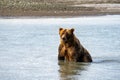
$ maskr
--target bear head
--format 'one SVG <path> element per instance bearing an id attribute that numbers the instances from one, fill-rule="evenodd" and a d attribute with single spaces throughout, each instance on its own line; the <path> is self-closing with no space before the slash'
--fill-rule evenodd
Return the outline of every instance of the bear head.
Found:
<path id="1" fill-rule="evenodd" d="M 74 38 L 74 33 L 73 35 L 74 29 L 73 28 L 71 29 L 67 29 L 59 28 L 59 33 L 61 40 L 65 43 L 72 42 Z"/>

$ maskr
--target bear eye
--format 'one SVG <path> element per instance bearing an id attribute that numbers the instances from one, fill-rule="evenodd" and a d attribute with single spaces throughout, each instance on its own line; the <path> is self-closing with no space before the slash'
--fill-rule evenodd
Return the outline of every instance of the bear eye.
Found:
<path id="1" fill-rule="evenodd" d="M 66 30 L 64 30 L 61 35 L 65 34 Z"/>

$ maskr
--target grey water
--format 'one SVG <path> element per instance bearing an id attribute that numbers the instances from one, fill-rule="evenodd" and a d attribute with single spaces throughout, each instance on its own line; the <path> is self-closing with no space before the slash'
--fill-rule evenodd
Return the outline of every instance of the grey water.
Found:
<path id="1" fill-rule="evenodd" d="M 29 18 L 7 19 L 0 18 L 0 80 L 119 80 L 120 78 L 120 15 L 107 15 L 105 16 L 82 17 L 64 18 L 36 18 L 38 19 L 33 18 Z M 93 59 L 93 63 L 66 62 L 58 61 L 57 57 L 58 53 L 58 47 L 60 42 L 59 39 L 59 29 L 60 27 L 67 28 L 74 28 L 75 30 L 74 34 L 78 37 L 83 46 L 89 51 Z"/>

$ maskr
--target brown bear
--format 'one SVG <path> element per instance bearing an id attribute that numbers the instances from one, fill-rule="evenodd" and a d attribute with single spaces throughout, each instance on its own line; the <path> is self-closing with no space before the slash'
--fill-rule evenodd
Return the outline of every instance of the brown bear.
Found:
<path id="1" fill-rule="evenodd" d="M 74 31 L 73 27 L 72 29 L 66 29 L 60 28 L 59 30 L 60 40 L 60 44 L 58 50 L 59 54 L 58 52 L 58 60 L 74 61 L 77 62 L 92 62 L 92 59 L 88 51 L 84 48 L 76 37 L 73 32 L 74 32 Z"/>

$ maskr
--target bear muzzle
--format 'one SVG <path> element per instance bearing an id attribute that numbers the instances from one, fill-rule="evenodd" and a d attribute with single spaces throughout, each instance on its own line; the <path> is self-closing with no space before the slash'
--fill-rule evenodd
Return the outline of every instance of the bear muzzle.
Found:
<path id="1" fill-rule="evenodd" d="M 66 44 L 67 40 L 67 37 L 63 35 L 62 38 L 62 39 Z"/>

